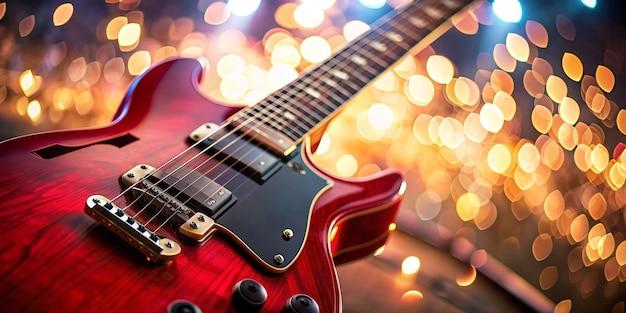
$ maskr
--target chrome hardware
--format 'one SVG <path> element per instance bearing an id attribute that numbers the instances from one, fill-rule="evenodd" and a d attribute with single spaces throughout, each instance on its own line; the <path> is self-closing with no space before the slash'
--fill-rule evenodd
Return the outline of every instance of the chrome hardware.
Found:
<path id="1" fill-rule="evenodd" d="M 202 243 L 207 240 L 216 229 L 214 227 L 215 223 L 214 220 L 202 213 L 197 213 L 193 216 L 179 228 L 180 234 L 188 238 L 193 240 L 198 243 Z"/>
<path id="2" fill-rule="evenodd" d="M 148 260 L 155 263 L 170 263 L 181 251 L 181 247 L 175 242 L 170 239 L 160 237 L 130 216 L 108 199 L 99 195 L 93 195 L 88 198 L 85 208 L 85 212 L 90 216 L 128 242 L 140 252 L 145 255 Z"/>
<path id="3" fill-rule="evenodd" d="M 285 260 L 284 256 L 281 254 L 276 254 L 274 257 L 274 261 L 278 264 L 282 264 Z"/>
<path id="4" fill-rule="evenodd" d="M 285 240 L 290 240 L 294 235 L 293 230 L 292 230 L 288 228 L 284 230 L 283 229 L 282 235 Z"/>

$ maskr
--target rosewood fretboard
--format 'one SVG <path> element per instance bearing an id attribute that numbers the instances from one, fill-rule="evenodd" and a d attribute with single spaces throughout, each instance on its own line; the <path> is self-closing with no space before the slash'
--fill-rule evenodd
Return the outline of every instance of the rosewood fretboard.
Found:
<path id="1" fill-rule="evenodd" d="M 359 91 L 405 55 L 420 41 L 457 12 L 469 4 L 472 0 L 421 0 L 407 5 L 401 10 L 392 12 L 374 24 L 370 30 L 349 44 L 329 59 L 307 72 L 291 83 L 275 92 L 254 106 L 241 110 L 237 117 L 240 121 L 245 119 L 247 123 L 261 124 L 277 131 L 297 143 L 318 126 L 337 113 L 347 101 L 354 97 Z"/>

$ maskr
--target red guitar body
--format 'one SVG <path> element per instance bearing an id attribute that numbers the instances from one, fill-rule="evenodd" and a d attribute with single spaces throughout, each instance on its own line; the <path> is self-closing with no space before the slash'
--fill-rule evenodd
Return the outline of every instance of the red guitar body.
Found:
<path id="1" fill-rule="evenodd" d="M 255 266 L 232 239 L 217 232 L 204 245 L 196 246 L 181 243 L 182 251 L 173 262 L 163 265 L 150 264 L 140 252 L 84 213 L 86 198 L 95 194 L 113 197 L 120 193 L 119 176 L 138 164 L 160 165 L 190 146 L 187 136 L 196 128 L 206 122 L 220 124 L 241 108 L 217 104 L 197 90 L 203 67 L 197 60 L 180 59 L 159 64 L 135 80 L 111 125 L 99 128 L 50 132 L 20 137 L 0 143 L 0 306 L 4 312 L 165 312 L 173 301 L 181 299 L 193 303 L 204 312 L 236 312 L 231 299 L 234 285 L 244 279 L 253 279 L 265 286 L 268 296 L 260 312 L 281 312 L 287 300 L 295 294 L 307 294 L 317 302 L 321 312 L 341 312 L 341 298 L 335 265 L 369 254 L 384 244 L 404 190 L 404 183 L 399 171 L 387 170 L 368 178 L 344 179 L 333 177 L 311 163 L 309 143 L 303 144 L 302 155 L 308 166 L 329 182 L 331 187 L 321 191 L 312 203 L 308 232 L 301 253 L 290 267 L 281 273 L 271 273 Z M 135 141 L 120 143 L 118 139 L 127 137 Z M 179 241 L 174 233 L 170 238 Z"/>

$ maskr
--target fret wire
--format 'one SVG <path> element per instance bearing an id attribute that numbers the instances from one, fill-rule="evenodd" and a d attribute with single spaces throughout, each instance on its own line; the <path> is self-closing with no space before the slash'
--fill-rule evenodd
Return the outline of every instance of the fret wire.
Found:
<path id="1" fill-rule="evenodd" d="M 411 40 L 406 42 L 409 47 L 407 50 L 409 51 L 425 36 L 420 31 L 421 29 L 413 29 L 416 27 L 409 27 L 404 24 L 399 22 L 398 19 L 403 19 L 405 23 L 409 23 L 407 18 L 399 14 L 397 18 L 390 21 L 388 25 L 393 29 L 398 32 L 403 33 L 408 35 L 403 38 Z"/>
<path id="2" fill-rule="evenodd" d="M 382 68 L 381 72 L 384 72 L 395 60 L 396 59 L 392 58 L 387 54 L 382 54 L 375 53 L 369 50 L 365 50 L 372 59 L 376 59 L 380 61 L 379 62 L 375 62 L 382 66 Z M 368 40 L 368 44 L 369 43 L 369 39 L 364 40 Z"/>
<path id="3" fill-rule="evenodd" d="M 326 116 L 330 115 L 337 109 L 338 105 L 341 105 L 345 100 L 340 97 L 338 93 L 334 92 L 333 87 L 325 83 L 317 85 L 320 86 L 316 89 L 320 94 L 320 98 L 316 99 L 319 103 L 322 108 L 324 108 L 327 113 Z M 337 102 L 337 104 L 334 103 Z"/>
<path id="4" fill-rule="evenodd" d="M 332 80 L 335 82 L 334 86 L 329 86 L 329 84 L 322 84 L 332 88 L 320 91 L 324 92 L 324 98 L 317 98 L 313 100 L 312 104 L 322 104 L 305 107 L 307 110 L 324 108 L 324 104 L 334 106 L 334 110 L 340 107 L 363 87 L 379 74 L 383 72 L 400 57 L 404 56 L 423 36 L 422 32 L 427 30 L 423 28 L 413 27 L 409 28 L 403 27 L 397 30 L 403 33 L 414 33 L 417 38 L 409 37 L 415 42 L 409 45 L 405 43 L 403 45 L 396 42 L 392 42 L 386 35 L 374 30 L 358 41 L 344 49 L 329 60 L 322 64 L 307 75 L 303 77 L 300 86 L 304 83 L 305 88 L 296 88 L 296 90 L 302 92 L 313 83 L 309 80 L 313 78 Z M 396 28 L 395 25 L 400 25 L 393 19 L 401 18 L 407 21 L 405 15 L 415 11 L 413 15 L 417 15 L 426 20 L 430 25 L 434 21 L 441 22 L 448 18 L 450 13 L 446 8 L 442 8 L 439 4 L 426 3 L 421 6 L 415 5 L 411 5 L 401 11 L 396 13 L 396 17 L 386 20 L 381 23 L 381 29 L 388 29 Z M 346 53 L 351 50 L 368 59 L 367 67 L 373 70 L 368 72 L 372 74 L 372 78 L 365 76 L 363 72 L 356 71 L 351 72 L 352 76 L 360 80 L 356 82 L 352 79 L 348 80 L 334 80 L 332 75 L 330 77 L 323 74 L 317 74 L 321 71 L 350 69 L 354 63 L 347 55 L 354 55 Z M 381 58 L 378 54 L 371 53 L 371 49 L 364 49 L 365 44 L 369 46 L 372 40 L 381 41 L 392 47 L 391 52 L 397 56 L 394 58 L 389 55 L 383 55 L 389 58 Z M 426 7 L 434 7 L 443 13 L 442 18 L 438 19 L 432 18 L 423 12 Z M 298 121 L 288 121 L 284 128 L 286 129 L 292 124 Z M 342 92 L 339 94 L 340 100 L 337 100 L 337 92 L 339 88 L 348 93 Z M 371 62 L 381 67 L 379 68 L 372 66 Z M 288 102 L 291 107 L 296 104 Z M 395 47 L 402 48 L 399 52 Z"/>
<path id="5" fill-rule="evenodd" d="M 321 100 L 322 95 L 319 91 L 319 89 L 314 89 L 308 85 L 305 89 L 305 90 L 310 88 L 312 90 L 319 93 L 319 96 L 314 96 L 305 91 L 306 95 L 304 96 L 312 98 L 307 102 L 313 104 L 315 104 L 310 106 L 316 110 L 321 111 L 322 115 L 317 116 L 322 118 L 317 120 L 318 122 L 326 116 L 330 115 L 334 110 L 334 108 L 327 108 Z M 305 100 L 307 99 L 302 99 Z"/>
<path id="6" fill-rule="evenodd" d="M 347 98 L 343 99 L 339 93 L 333 91 L 339 89 L 346 90 L 341 87 L 337 85 L 336 86 L 332 86 L 326 82 L 322 83 L 324 84 L 320 84 L 320 90 L 324 95 L 329 96 L 322 99 L 323 100 L 328 100 L 322 102 L 326 104 L 333 107 L 332 108 L 331 114 L 340 106 L 345 102 Z"/>
<path id="7" fill-rule="evenodd" d="M 351 92 L 340 85 L 337 82 L 334 78 L 334 76 L 327 72 L 322 72 L 319 78 L 324 80 L 324 85 L 328 87 L 328 91 L 330 91 L 331 97 L 336 98 L 335 95 L 339 97 L 338 102 L 342 103 L 349 99 Z M 333 84 L 330 84 L 329 81 L 333 81 Z M 323 66 L 318 67 L 321 69 Z M 337 91 L 339 92 L 332 92 Z"/>
<path id="8" fill-rule="evenodd" d="M 306 126 L 310 128 L 315 126 L 321 120 L 320 118 L 321 116 L 316 113 L 308 108 L 304 106 L 300 105 L 296 105 L 289 102 L 288 102 L 283 106 L 286 108 L 292 108 L 293 110 L 288 110 L 293 114 L 297 116 L 299 115 L 294 114 L 294 109 L 295 110 L 299 113 L 309 114 L 308 118 L 301 119 L 303 126 Z M 315 114 L 315 116 L 309 115 L 311 114 Z M 304 100 L 304 98 L 303 98 L 299 100 Z M 312 121 L 310 120 L 313 119 Z M 305 124 L 310 124 L 308 125 Z"/>
<path id="9" fill-rule="evenodd" d="M 406 23 L 412 25 L 409 20 L 410 17 L 417 15 L 423 18 L 431 19 L 434 21 L 442 22 L 450 18 L 454 10 L 449 8 L 444 3 L 431 3 L 429 4 L 425 4 L 421 7 L 417 6 L 412 6 L 399 13 L 396 18 L 389 20 L 387 24 L 390 28 L 394 28 L 398 31 L 406 34 L 411 33 L 415 35 L 411 36 L 404 36 L 412 41 L 407 45 L 410 46 L 409 50 L 423 38 L 428 33 L 426 28 L 412 27 L 408 27 L 399 22 L 400 18 Z M 443 13 L 442 18 L 436 19 L 429 16 L 423 10 L 424 7 L 434 7 Z M 416 11 L 415 13 L 411 14 L 411 11 Z M 429 25 L 434 24 L 430 22 Z"/>
<path id="10" fill-rule="evenodd" d="M 384 45 L 385 45 L 385 49 L 383 55 L 389 57 L 390 59 L 391 60 L 385 62 L 387 62 L 387 67 L 391 66 L 394 63 L 408 51 L 408 50 L 404 49 L 401 47 L 392 42 L 386 42 L 390 40 L 384 36 L 380 38 L 372 38 L 377 40 L 372 40 L 370 43 L 378 42 Z M 396 51 L 397 47 L 401 49 L 401 51 Z M 372 34 L 376 34 L 376 30 L 375 32 Z M 390 54 L 393 53 L 393 55 Z"/>
<path id="11" fill-rule="evenodd" d="M 314 106 L 302 105 L 298 105 L 298 103 L 291 102 L 296 98 L 292 98 L 283 103 L 285 107 L 292 107 L 302 113 L 309 114 L 309 117 L 314 119 L 312 124 L 306 119 L 303 120 L 312 125 L 310 126 L 313 127 L 324 117 L 317 113 L 320 109 L 320 108 Z M 307 97 L 311 97 L 313 100 L 316 99 L 309 95 L 304 92 L 305 95 L 300 99 L 295 99 L 301 101 L 305 101 Z M 323 115 L 327 115 L 328 114 L 322 111 Z"/>
<path id="12" fill-rule="evenodd" d="M 316 89 L 325 96 L 330 96 L 327 98 L 331 98 L 340 103 L 342 103 L 349 98 L 350 91 L 340 86 L 332 79 L 332 75 L 328 76 L 330 73 L 320 72 L 322 74 L 316 77 L 318 78 L 312 81 L 322 80 L 318 84 L 320 87 Z M 329 104 L 331 110 L 334 111 L 337 107 L 333 104 Z M 332 84 L 328 83 L 333 80 Z"/>
<path id="13" fill-rule="evenodd" d="M 390 61 L 384 61 L 384 63 L 379 70 L 370 66 L 368 66 L 378 72 L 372 73 L 372 77 L 366 77 L 357 69 L 357 71 L 352 71 L 352 66 L 354 66 L 354 62 L 348 58 L 344 57 L 344 54 L 338 54 L 334 60 L 330 60 L 330 62 L 337 62 L 337 64 L 331 65 L 327 62 L 319 67 L 317 71 L 327 69 L 326 73 L 330 71 L 328 69 L 349 69 L 353 76 L 360 80 L 355 83 L 353 79 L 337 81 L 338 86 L 342 86 L 341 82 L 345 82 L 348 87 L 354 88 L 354 91 L 348 90 L 349 94 L 351 95 L 355 94 L 373 79 L 386 69 L 390 65 Z M 351 46 L 345 51 L 354 50 L 357 52 L 364 50 L 364 48 L 358 49 L 358 43 Z M 350 96 L 340 102 L 340 106 L 348 100 L 352 96 Z M 403 55 L 407 52 L 403 50 L 402 55 Z M 344 59 L 339 60 L 339 56 Z M 334 93 L 331 93 L 332 96 Z"/>
<path id="14" fill-rule="evenodd" d="M 311 80 L 311 78 L 324 78 L 325 73 L 324 71 L 320 71 L 320 67 L 324 65 L 323 63 L 321 66 L 317 68 L 303 76 L 302 81 L 302 83 L 307 83 L 303 86 L 309 87 L 311 85 L 314 80 Z M 306 89 L 302 88 L 292 88 L 290 89 L 295 95 L 299 94 L 303 94 L 301 93 Z M 330 60 L 326 62 L 326 63 L 334 61 L 332 59 L 332 57 Z M 300 86 L 303 84 L 299 84 Z M 297 93 L 294 92 L 297 91 Z M 320 73 L 319 75 L 317 74 Z M 291 94 L 286 94 L 289 95 Z"/>
<path id="15" fill-rule="evenodd" d="M 404 53 L 408 52 L 412 47 L 407 44 L 407 43 L 403 41 L 405 37 L 401 37 L 401 41 L 395 41 L 390 38 L 388 38 L 388 35 L 389 29 L 385 30 L 379 28 L 374 31 L 374 33 L 376 33 L 380 35 L 382 40 L 386 41 L 393 45 L 398 46 L 402 49 L 403 49 Z M 390 24 L 386 24 L 387 26 L 391 26 Z"/>
<path id="16" fill-rule="evenodd" d="M 350 73 L 359 75 L 359 76 L 363 78 L 359 80 L 361 80 L 363 85 L 365 85 L 371 81 L 373 79 L 380 74 L 380 72 L 376 73 L 377 72 L 371 72 L 368 70 L 364 70 L 364 66 L 361 66 L 355 63 L 352 59 L 348 57 L 347 59 L 346 57 L 343 63 L 348 65 L 346 66 L 350 68 L 351 70 L 354 66 L 355 69 L 350 71 L 352 72 Z M 363 76 L 369 74 L 367 73 L 372 74 L 371 77 L 365 76 Z M 358 54 L 358 51 L 354 51 L 357 52 Z M 361 88 L 363 87 L 362 85 Z"/>
<path id="17" fill-rule="evenodd" d="M 381 72 L 385 70 L 381 68 L 381 70 L 375 68 L 371 66 L 371 62 L 367 62 L 367 59 L 365 65 L 360 66 L 360 68 L 364 70 L 373 77 L 371 78 L 370 79 L 370 80 L 376 78 Z M 363 54 L 357 51 L 354 52 L 360 53 L 358 55 L 359 57 L 363 57 Z M 350 57 L 354 56 L 357 56 L 357 54 L 355 54 Z M 355 62 L 351 59 L 350 60 L 351 62 Z"/>
<path id="18" fill-rule="evenodd" d="M 380 27 L 388 30 L 394 28 L 402 33 L 414 33 L 416 37 L 409 37 L 415 43 L 400 45 L 393 41 L 392 45 L 403 49 L 401 51 L 391 48 L 397 58 L 385 59 L 365 48 L 373 40 L 391 43 L 389 38 L 378 31 L 372 31 L 353 44 L 347 47 L 303 77 L 299 88 L 294 89 L 301 93 L 313 83 L 313 78 L 325 80 L 331 80 L 335 82 L 332 87 L 327 83 L 317 85 L 327 87 L 323 89 L 317 88 L 326 97 L 313 100 L 312 104 L 321 104 L 321 105 L 305 107 L 306 109 L 323 107 L 324 104 L 330 105 L 333 112 L 340 107 L 370 81 L 384 71 L 400 57 L 404 56 L 426 33 L 427 29 L 415 26 L 407 27 L 395 22 L 399 17 L 408 22 L 407 14 L 417 15 L 432 25 L 433 21 L 442 22 L 448 18 L 451 12 L 437 4 L 425 3 L 421 6 L 411 5 L 397 13 L 395 17 L 382 22 Z M 345 81 L 336 81 L 332 75 L 328 77 L 328 70 L 343 70 L 351 68 L 353 62 L 348 55 L 354 55 L 347 52 L 355 52 L 369 61 L 366 66 L 374 71 L 367 71 L 373 75 L 372 79 L 365 76 L 363 72 L 356 71 L 360 77 L 356 87 L 353 80 Z M 443 12 L 441 19 L 434 19 L 423 12 L 426 7 L 434 7 Z M 295 121 L 288 121 L 283 128 L 287 132 L 291 126 Z M 288 102 L 288 107 L 296 104 Z M 305 88 L 301 88 L 304 82 Z M 397 29 L 396 25 L 402 26 Z"/>
<path id="19" fill-rule="evenodd" d="M 267 101 L 268 105 L 262 109 L 264 110 L 262 111 L 258 111 L 257 109 L 257 116 L 261 115 L 262 116 L 266 116 L 266 117 L 262 119 L 264 120 L 264 124 L 269 125 L 273 126 L 271 127 L 277 127 L 273 125 L 275 125 L 280 122 L 276 120 L 276 116 L 277 117 L 274 113 L 276 112 L 276 106 L 273 106 L 274 102 Z"/>
<path id="20" fill-rule="evenodd" d="M 293 100 L 304 100 L 305 94 L 302 98 L 298 99 L 294 97 L 284 98 L 282 99 L 281 108 L 292 108 L 301 112 L 302 113 L 310 113 L 314 115 L 313 118 L 316 116 L 318 117 L 321 115 L 317 114 L 313 109 L 311 112 L 304 111 L 310 108 L 307 108 L 307 107 L 293 103 Z M 311 123 L 305 119 L 303 119 L 303 121 L 308 123 L 312 125 L 312 126 L 315 125 L 315 122 Z M 294 94 L 295 97 L 299 94 Z M 295 112 L 291 111 L 289 112 L 293 113 Z"/>
<path id="21" fill-rule="evenodd" d="M 288 103 L 289 99 L 283 97 L 288 94 L 281 94 L 281 92 L 276 93 L 272 94 L 273 98 L 277 101 L 270 102 L 271 111 L 272 109 L 276 113 L 274 119 L 276 122 L 269 123 L 268 122 L 264 122 L 266 125 L 271 126 L 278 130 L 282 129 L 284 125 L 287 125 L 290 123 L 289 121 L 277 114 L 283 111 L 287 111 L 297 117 L 297 114 L 289 110 L 289 106 L 285 106 L 283 105 L 277 106 L 278 103 Z M 302 123 L 299 119 L 294 120 L 298 123 Z M 282 121 L 283 125 L 278 125 L 275 123 L 281 123 Z"/>
<path id="22" fill-rule="evenodd" d="M 374 35 L 378 34 L 380 38 L 374 38 L 380 41 L 384 42 L 388 45 L 396 46 L 402 49 L 401 51 L 397 51 L 397 49 L 392 48 L 391 52 L 395 54 L 398 57 L 403 56 L 413 47 L 408 45 L 400 45 L 396 42 L 391 41 L 386 35 L 381 33 L 380 30 L 376 30 L 364 38 L 363 43 L 367 43 L 366 41 Z M 341 87 L 341 82 L 345 82 L 348 86 L 353 88 L 354 92 L 350 92 L 350 94 L 358 92 L 362 87 L 368 83 L 372 79 L 363 76 L 360 71 L 352 72 L 353 76 L 358 75 L 356 78 L 361 81 L 357 82 L 357 88 L 356 89 L 353 80 L 348 80 L 338 81 Z M 328 68 L 335 68 L 348 69 L 353 62 L 349 58 L 343 57 L 344 60 L 339 61 L 337 66 L 326 63 L 321 65 L 319 69 L 324 69 L 324 65 Z M 387 68 L 394 62 L 385 60 L 378 58 L 384 62 L 383 68 Z M 389 28 L 394 26 L 388 22 L 384 24 Z M 350 48 L 345 50 L 355 49 L 356 45 L 350 45 Z M 338 55 L 342 56 L 345 54 L 341 53 Z M 419 37 L 414 40 L 419 41 Z M 444 16 L 447 15 L 446 13 L 444 10 Z M 382 68 L 380 72 L 385 71 Z M 359 83 L 363 86 L 358 86 Z M 389 20 L 393 22 L 393 19 Z M 401 11 L 398 15 L 402 13 Z"/>
<path id="23" fill-rule="evenodd" d="M 358 87 L 360 83 L 360 88 L 358 88 L 355 92 L 355 94 L 359 92 L 365 85 L 371 81 L 373 80 L 371 79 L 369 79 L 363 76 L 359 73 L 355 71 L 356 72 L 350 73 L 352 74 L 348 80 L 346 81 L 352 82 L 357 84 Z M 355 81 L 356 79 L 356 83 Z"/>
<path id="24" fill-rule="evenodd" d="M 282 132 L 286 130 L 287 131 L 291 131 L 293 135 L 297 135 L 299 140 L 299 138 L 306 133 L 306 129 L 309 129 L 314 126 L 318 123 L 312 123 L 306 119 L 297 119 L 296 119 L 286 123 L 281 129 L 276 129 Z M 297 106 L 291 106 L 285 105 L 284 110 L 297 117 L 304 112 Z M 298 131 L 298 128 L 302 128 L 305 132 Z M 311 125 L 306 125 L 305 123 L 309 124 Z"/>
<path id="25" fill-rule="evenodd" d="M 263 111 L 268 112 L 267 114 L 263 113 L 264 116 L 268 117 L 272 116 L 272 112 L 268 105 L 270 105 L 272 105 L 271 101 L 266 103 L 269 104 L 264 106 L 260 106 L 261 109 L 256 108 L 255 110 L 260 113 L 265 112 Z M 197 155 L 188 160 L 182 164 L 181 163 L 181 167 L 190 162 L 198 156 L 203 154 L 197 154 Z M 162 167 L 170 163 L 177 158 L 178 158 L 178 156 L 174 159 L 172 159 L 161 166 Z M 127 192 L 125 190 L 124 192 L 115 198 L 116 199 L 120 196 Z M 340 63 L 337 65 L 341 66 L 345 65 L 345 61 L 344 64 Z M 164 221 L 164 225 L 168 221 Z M 285 91 L 280 93 L 285 94 Z M 252 113 L 250 112 L 245 112 L 248 113 Z M 256 115 L 255 118 L 257 118 L 258 119 Z M 160 228 L 162 225 L 158 227 Z M 265 119 L 264 117 L 263 120 Z M 128 188 L 127 191 L 129 190 Z"/>
<path id="26" fill-rule="evenodd" d="M 305 119 L 300 119 L 290 120 L 282 127 L 278 130 L 286 134 L 289 132 L 293 132 L 291 133 L 298 136 L 297 140 L 309 130 L 316 126 L 322 119 L 318 118 L 312 123 L 308 119 L 304 118 Z M 297 116 L 302 116 L 298 113 L 310 113 L 308 112 L 304 112 L 302 108 L 298 106 L 288 105 L 288 104 L 284 106 L 286 111 L 289 111 L 292 115 Z M 299 127 L 306 131 L 304 133 L 298 130 Z M 307 121 L 307 124 L 311 124 L 305 126 L 304 128 L 305 124 L 301 121 Z M 298 114 L 293 111 L 296 110 Z"/>
<path id="27" fill-rule="evenodd" d="M 319 78 L 324 78 L 328 73 L 321 71 L 322 67 L 323 66 L 319 66 L 316 70 L 311 72 L 307 75 L 306 74 L 305 78 L 312 78 L 317 76 Z M 336 95 L 339 95 L 335 92 L 331 92 L 334 91 L 330 88 L 329 87 L 327 94 L 325 90 L 324 96 L 325 95 L 330 95 L 331 98 L 337 102 L 342 103 L 343 103 L 349 98 L 343 99 L 336 100 Z M 329 102 L 325 102 L 318 98 L 314 98 L 313 103 L 319 102 L 323 104 Z M 319 119 L 317 119 L 317 123 L 308 129 L 307 131 L 313 128 L 326 117 Z M 330 107 L 331 111 L 327 111 L 327 115 L 328 115 L 336 110 L 336 106 L 334 107 Z M 307 87 L 311 86 L 312 81 L 308 82 L 305 86 Z M 322 106 L 311 106 L 314 108 L 325 108 Z M 293 106 L 293 104 L 289 105 L 289 103 L 287 103 L 287 107 Z M 331 86 L 326 83 L 322 85 L 326 85 L 330 87 Z M 288 123 L 285 128 L 286 129 L 289 125 Z M 297 88 L 303 90 L 305 89 L 303 88 Z M 332 59 L 331 62 L 333 62 Z M 306 81 L 306 79 L 303 80 Z M 314 101 L 317 100 L 319 101 Z"/>
<path id="28" fill-rule="evenodd" d="M 386 42 L 389 40 L 385 38 L 380 38 L 380 40 L 376 40 L 372 42 L 377 42 L 383 44 L 386 49 L 382 52 L 391 59 L 385 62 L 387 63 L 387 68 L 395 63 L 399 59 L 403 57 L 408 51 L 400 46 L 392 42 Z"/>
<path id="29" fill-rule="evenodd" d="M 346 91 L 340 93 L 334 92 L 330 92 L 331 96 L 337 95 L 340 96 L 339 102 L 343 102 L 350 98 L 351 91 L 339 85 L 332 74 L 327 70 L 322 70 L 325 66 L 332 69 L 336 67 L 336 65 L 340 64 L 338 59 L 339 55 L 337 55 L 326 62 L 320 65 L 315 71 L 310 73 L 310 77 L 317 78 L 310 83 L 322 78 L 324 85 L 329 86 L 329 91 L 338 90 Z M 328 81 L 333 81 L 333 84 L 329 84 Z M 317 72 L 319 75 L 314 74 Z M 337 108 L 335 107 L 333 110 Z"/>
<path id="30" fill-rule="evenodd" d="M 246 115 L 252 117 L 247 119 L 251 123 L 261 123 L 270 126 L 275 127 L 276 122 L 271 122 L 271 119 L 275 119 L 279 116 L 277 114 L 267 113 L 269 110 L 273 110 L 275 112 L 278 107 L 274 105 L 275 103 L 270 99 L 271 95 L 263 101 L 263 109 L 261 110 L 256 109 L 258 104 L 249 108 L 253 110 L 251 111 L 247 108 L 242 110 L 247 110 L 241 113 L 246 114 Z M 299 134 L 294 137 L 290 139 L 295 139 L 299 138 Z M 278 98 L 274 97 L 276 101 Z M 264 114 L 267 117 L 263 117 Z M 270 105 L 268 106 L 264 104 Z"/>
<path id="31" fill-rule="evenodd" d="M 344 90 L 348 92 L 348 94 L 343 94 L 343 96 L 347 98 L 336 101 L 342 104 L 344 103 L 361 89 L 365 84 L 369 83 L 370 79 L 366 77 L 360 76 L 366 79 L 360 79 L 361 86 L 354 85 L 353 81 L 338 81 L 333 80 L 337 86 L 333 86 L 333 88 L 339 87 Z M 339 52 L 332 58 L 328 61 L 324 63 L 310 73 L 320 72 L 318 71 L 326 66 L 331 69 L 340 67 L 344 68 L 346 64 L 352 64 L 352 61 L 346 58 L 343 53 Z M 385 61 L 377 57 L 379 59 L 384 62 L 381 69 L 376 69 L 370 65 L 369 67 L 375 70 L 378 73 L 374 73 L 376 76 L 382 72 L 390 65 L 391 61 Z M 335 65 L 329 65 L 334 61 L 336 61 L 339 57 L 343 57 L 344 60 L 340 61 Z M 356 41 L 355 45 L 351 45 L 346 49 L 343 50 L 355 49 L 356 44 L 361 43 Z M 330 94 L 333 99 L 336 92 L 335 92 L 331 92 Z M 343 85 L 352 89 L 352 91 L 344 88 Z M 304 89 L 294 89 L 300 91 L 304 91 Z M 293 121 L 285 125 L 287 126 L 293 123 Z M 335 107 L 335 111 L 338 107 L 342 105 L 340 105 Z M 308 77 L 306 76 L 302 79 L 304 80 Z M 323 77 L 323 74 L 318 77 Z M 323 100 L 319 102 L 324 103 Z M 350 63 L 346 63 L 347 60 Z M 345 84 L 340 83 L 345 82 Z"/>
<path id="32" fill-rule="evenodd" d="M 360 86 L 354 84 L 351 80 L 347 79 L 343 79 L 339 78 L 341 79 L 336 82 L 339 84 L 344 83 L 345 86 L 350 88 L 354 90 L 352 91 L 351 91 L 348 89 L 347 89 L 351 94 L 352 95 L 362 88 L 358 87 Z M 350 75 L 349 74 L 344 72 L 337 68 L 331 68 L 331 70 L 334 70 L 333 73 L 337 73 L 337 71 L 341 71 L 340 72 Z M 325 65 L 321 67 L 323 68 L 324 66 L 328 66 L 326 65 Z"/>
<path id="33" fill-rule="evenodd" d="M 388 68 L 388 65 L 382 63 L 387 63 L 387 62 L 383 60 L 376 54 L 375 54 L 368 50 L 361 50 L 360 52 L 362 56 L 367 57 L 374 64 L 380 67 L 380 68 L 373 67 L 372 65 L 368 65 L 372 68 L 377 71 L 377 75 L 378 75 L 383 72 Z"/>
<path id="34" fill-rule="evenodd" d="M 300 90 L 304 92 L 306 98 L 306 96 L 312 97 L 312 101 L 315 101 L 319 99 L 308 92 L 307 89 L 310 89 L 314 91 L 318 91 L 317 90 L 311 87 L 311 83 L 305 83 L 307 84 L 302 84 L 297 86 L 296 90 Z M 315 109 L 321 111 L 322 115 L 317 115 L 320 116 L 325 116 L 331 113 L 323 106 L 310 106 Z M 304 98 L 301 100 L 305 100 Z"/>
<path id="35" fill-rule="evenodd" d="M 416 29 L 416 30 L 412 27 L 408 27 L 408 26 L 401 23 L 397 20 L 393 20 L 390 22 L 390 26 L 396 30 L 405 34 L 412 33 L 412 35 L 406 37 L 410 39 L 411 40 L 408 44 L 411 48 L 409 48 L 409 50 L 418 43 L 424 36 L 424 34 L 420 33 L 420 30 L 424 30 L 422 29 Z M 399 18 L 401 18 L 407 23 L 409 23 L 407 18 L 406 18 L 399 16 Z"/>
<path id="36" fill-rule="evenodd" d="M 436 27 L 452 15 L 452 10 L 442 3 L 435 3 L 431 1 L 411 4 L 395 14 L 395 17 L 387 19 L 375 24 L 372 30 L 355 42 L 340 51 L 328 60 L 300 78 L 296 84 L 292 84 L 272 94 L 275 99 L 282 102 L 268 102 L 268 106 L 263 107 L 256 112 L 270 111 L 262 114 L 271 120 L 264 123 L 282 132 L 292 132 L 292 136 L 300 136 L 305 134 L 329 116 L 321 116 L 317 113 L 328 115 L 333 113 L 371 81 L 408 52 L 427 32 Z M 411 33 L 415 36 L 408 36 L 410 43 L 394 41 L 388 31 L 398 32 L 406 35 Z M 364 66 L 353 68 L 356 63 L 350 57 L 349 51 L 355 51 L 359 57 L 364 57 L 368 62 Z M 413 15 L 422 19 L 431 27 L 423 28 L 413 24 L 410 19 Z M 373 52 L 375 41 L 385 45 L 387 53 L 382 55 Z M 335 80 L 334 71 L 348 72 L 348 78 Z M 307 87 L 321 93 L 321 97 L 315 97 L 306 92 Z M 441 13 L 439 19 L 430 15 L 424 10 L 436 10 Z M 292 119 L 279 115 L 285 111 L 297 117 Z M 298 102 L 306 100 L 311 105 L 297 106 Z M 323 80 L 323 84 L 317 84 L 311 88 L 316 79 Z M 401 25 L 399 19 L 410 25 Z M 293 109 L 306 115 L 295 114 Z M 285 104 L 278 107 L 278 103 Z"/>
<path id="37" fill-rule="evenodd" d="M 427 24 L 432 28 L 429 29 L 421 28 L 430 32 L 436 28 L 448 19 L 450 18 L 450 13 L 446 10 L 441 8 L 435 3 L 430 3 L 428 4 L 424 3 L 420 6 L 415 6 L 411 8 L 418 10 L 414 15 L 416 15 L 426 20 Z M 444 13 L 442 18 L 436 18 L 431 16 L 425 12 L 426 8 L 430 8 L 428 7 L 438 9 Z"/>
<path id="38" fill-rule="evenodd" d="M 354 63 L 350 60 L 345 58 L 341 60 L 336 59 L 321 65 L 318 69 L 347 69 Z M 337 105 L 332 109 L 336 109 L 348 100 L 351 96 L 343 95 L 347 97 L 344 99 L 340 99 Z M 372 79 L 366 78 L 359 83 L 364 85 Z M 336 82 L 334 83 L 339 85 L 331 87 L 335 89 L 342 86 L 339 83 L 342 81 Z M 332 99 L 333 97 L 337 93 L 329 93 Z M 358 89 L 354 90 L 356 91 L 360 90 L 363 86 L 357 86 Z M 324 75 L 323 74 L 318 77 L 323 79 Z M 355 93 L 347 90 L 349 94 Z M 354 46 L 351 46 L 351 49 L 355 49 Z M 377 72 L 372 74 L 378 74 Z M 325 85 L 330 85 L 326 83 Z M 345 90 L 347 89 L 342 89 Z"/>

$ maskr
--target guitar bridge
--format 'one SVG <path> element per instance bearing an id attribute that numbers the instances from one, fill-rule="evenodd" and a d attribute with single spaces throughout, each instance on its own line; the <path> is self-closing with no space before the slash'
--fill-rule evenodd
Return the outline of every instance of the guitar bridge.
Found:
<path id="1" fill-rule="evenodd" d="M 147 228 L 114 204 L 108 199 L 99 195 L 93 195 L 88 198 L 85 208 L 85 212 L 90 216 L 128 242 L 140 252 L 145 255 L 148 260 L 155 263 L 170 263 L 181 251 L 181 247 L 174 241 L 168 238 L 161 237 Z"/>

